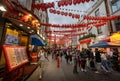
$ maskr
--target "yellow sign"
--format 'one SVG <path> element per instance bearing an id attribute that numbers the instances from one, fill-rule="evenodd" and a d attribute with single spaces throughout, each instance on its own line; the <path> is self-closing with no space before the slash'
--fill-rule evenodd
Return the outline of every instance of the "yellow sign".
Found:
<path id="1" fill-rule="evenodd" d="M 110 40 L 111 42 L 120 44 L 120 33 L 117 33 L 113 34 L 111 37 L 110 35 Z"/>

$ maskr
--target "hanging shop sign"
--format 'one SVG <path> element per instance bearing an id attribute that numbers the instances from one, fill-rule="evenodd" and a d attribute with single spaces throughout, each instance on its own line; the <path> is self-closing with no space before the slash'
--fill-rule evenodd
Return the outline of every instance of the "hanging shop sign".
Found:
<path id="1" fill-rule="evenodd" d="M 27 63 L 28 61 L 27 53 L 26 52 L 26 48 L 22 46 L 15 46 L 3 45 L 3 50 L 5 58 L 7 64 L 7 68 L 9 72 L 10 71 L 14 70 L 19 67 Z"/>
<path id="2" fill-rule="evenodd" d="M 115 33 L 111 36 L 110 37 L 111 42 L 115 43 L 120 44 L 120 33 Z"/>

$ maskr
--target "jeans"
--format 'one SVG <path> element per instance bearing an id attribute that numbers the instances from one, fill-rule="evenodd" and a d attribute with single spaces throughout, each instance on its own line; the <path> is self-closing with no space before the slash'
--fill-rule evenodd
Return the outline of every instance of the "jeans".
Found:
<path id="1" fill-rule="evenodd" d="M 106 60 L 102 60 L 101 65 L 102 69 L 106 71 L 110 70 L 109 69 L 109 68 L 108 64 Z"/>

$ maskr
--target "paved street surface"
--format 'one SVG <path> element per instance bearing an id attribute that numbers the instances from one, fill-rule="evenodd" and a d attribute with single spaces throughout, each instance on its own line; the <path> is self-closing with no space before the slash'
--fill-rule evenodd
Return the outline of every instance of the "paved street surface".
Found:
<path id="1" fill-rule="evenodd" d="M 39 80 L 39 69 L 41 68 L 37 68 L 36 70 L 27 81 L 116 81 L 120 81 L 120 73 L 113 71 L 109 73 L 103 72 L 101 72 L 97 74 L 93 71 L 92 71 L 89 69 L 87 69 L 87 72 L 84 72 L 80 71 L 79 67 L 78 70 L 79 68 L 78 72 L 80 73 L 76 74 L 73 74 L 73 64 L 66 64 L 66 62 L 63 56 L 63 60 L 61 64 L 61 67 L 59 68 L 56 67 L 56 61 L 52 59 L 51 60 L 51 56 L 49 56 L 49 60 L 51 61 L 47 62 L 47 60 L 45 65 L 43 77 L 41 80 Z"/>

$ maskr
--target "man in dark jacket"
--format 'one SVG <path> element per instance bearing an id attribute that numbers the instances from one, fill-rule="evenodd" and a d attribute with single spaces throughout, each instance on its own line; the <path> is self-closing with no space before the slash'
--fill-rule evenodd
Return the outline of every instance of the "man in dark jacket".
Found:
<path id="1" fill-rule="evenodd" d="M 96 67 L 97 71 L 94 73 L 100 73 L 98 72 L 101 68 L 100 69 L 101 61 L 101 56 L 99 50 L 98 52 L 98 48 L 96 48 L 95 51 L 95 57 Z"/>

